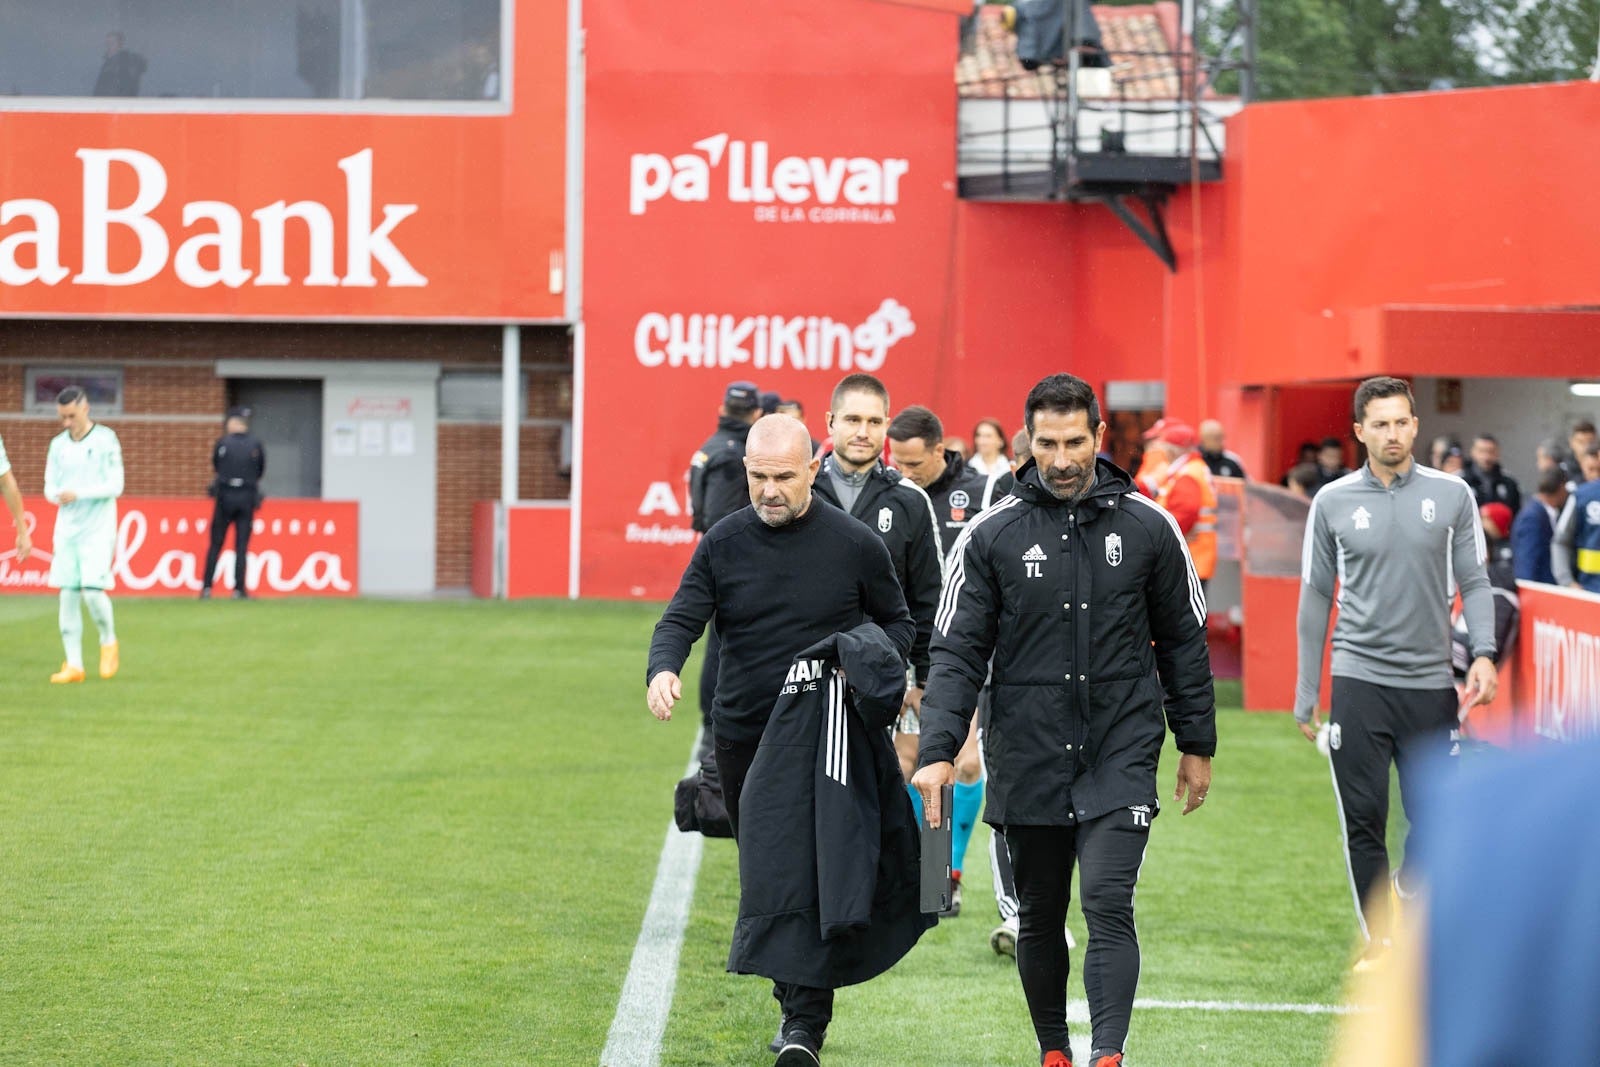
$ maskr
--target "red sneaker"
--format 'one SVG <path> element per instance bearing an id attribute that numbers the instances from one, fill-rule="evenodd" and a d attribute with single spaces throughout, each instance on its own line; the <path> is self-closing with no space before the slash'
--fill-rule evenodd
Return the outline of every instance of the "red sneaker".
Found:
<path id="1" fill-rule="evenodd" d="M 1045 1054 L 1041 1067 L 1072 1067 L 1071 1061 L 1067 1055 L 1063 1052 L 1058 1050 L 1052 1050 Z"/>
<path id="2" fill-rule="evenodd" d="M 1095 1060 L 1094 1067 L 1120 1067 L 1123 1063 L 1123 1054 L 1119 1052 L 1108 1055 L 1103 1055 Z"/>

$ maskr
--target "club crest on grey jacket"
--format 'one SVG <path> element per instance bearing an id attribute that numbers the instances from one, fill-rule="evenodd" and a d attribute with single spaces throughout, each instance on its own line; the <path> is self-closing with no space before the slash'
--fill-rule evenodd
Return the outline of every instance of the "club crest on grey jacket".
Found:
<path id="1" fill-rule="evenodd" d="M 1210 757 L 1216 744 L 1213 684 L 1206 644 L 1204 594 L 1178 526 L 1169 514 L 1136 492 L 1126 472 L 1098 460 L 1095 485 L 1078 504 L 1058 500 L 1042 487 L 1031 461 L 1018 471 L 1012 495 L 994 504 L 969 525 L 955 546 L 931 645 L 932 676 L 923 703 L 919 765 L 952 760 L 966 735 L 976 698 L 993 656 L 992 703 L 982 740 L 989 781 L 985 820 L 993 825 L 1068 825 L 1124 807 L 1157 803 L 1156 769 L 1167 727 L 1181 752 Z"/>
<path id="2" fill-rule="evenodd" d="M 943 547 L 928 495 L 898 471 L 877 463 L 870 471 L 865 484 L 849 513 L 871 529 L 882 539 L 893 561 L 895 572 L 916 627 L 916 635 L 909 658 L 919 684 L 926 680 L 928 668 L 928 647 L 943 574 Z M 829 470 L 835 459 L 831 454 L 826 457 L 813 485 L 813 493 L 835 507 L 842 507 Z"/>

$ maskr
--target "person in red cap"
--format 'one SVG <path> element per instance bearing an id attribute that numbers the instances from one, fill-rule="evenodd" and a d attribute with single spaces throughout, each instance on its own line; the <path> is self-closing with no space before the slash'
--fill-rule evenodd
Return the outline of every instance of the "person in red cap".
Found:
<path id="1" fill-rule="evenodd" d="M 1197 447 L 1198 439 L 1193 427 L 1177 419 L 1163 418 L 1143 434 L 1150 451 L 1166 462 L 1153 481 L 1157 503 L 1173 517 L 1188 546 L 1203 587 L 1214 573 L 1217 559 L 1217 497 L 1209 468 Z"/>
<path id="2" fill-rule="evenodd" d="M 1479 513 L 1488 547 L 1490 561 L 1509 560 L 1511 556 L 1511 548 L 1508 541 L 1514 519 L 1514 513 L 1507 504 L 1498 501 L 1494 501 L 1480 506 Z"/>

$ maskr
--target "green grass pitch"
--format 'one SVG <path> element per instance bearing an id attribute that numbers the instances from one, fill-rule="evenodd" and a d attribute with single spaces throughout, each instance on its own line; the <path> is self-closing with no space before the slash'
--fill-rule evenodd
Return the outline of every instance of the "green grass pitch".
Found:
<path id="1" fill-rule="evenodd" d="M 45 682 L 60 660 L 53 599 L 7 597 L 0 604 L 0 1065 L 598 1064 L 650 892 L 676 780 L 690 752 L 693 711 L 663 727 L 643 708 L 643 655 L 658 608 L 650 605 L 117 600 L 122 675 L 63 688 Z M 1336 1003 L 1355 931 L 1326 768 L 1283 717 L 1224 712 L 1211 801 L 1186 819 L 1170 808 L 1156 821 L 1138 897 L 1144 965 L 1139 996 L 1165 1000 Z M 982 832 L 968 856 L 964 915 L 939 926 L 888 976 L 840 993 L 825 1063 L 1029 1064 L 1038 1062 L 1014 966 L 987 947 L 994 918 Z M 660 1063 L 674 1065 L 762 1063 L 777 1015 L 766 982 L 722 973 L 737 896 L 732 846 L 714 840 L 706 847 Z M 1334 1022 L 1329 1016 L 1153 1009 L 1135 1011 L 1129 1067 L 1221 1062 L 1322 1063 Z M 1075 951 L 1072 997 L 1083 997 Z"/>

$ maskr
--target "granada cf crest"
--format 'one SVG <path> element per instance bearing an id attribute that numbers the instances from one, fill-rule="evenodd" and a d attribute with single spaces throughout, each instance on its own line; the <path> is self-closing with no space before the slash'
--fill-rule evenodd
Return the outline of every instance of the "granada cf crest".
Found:
<path id="1" fill-rule="evenodd" d="M 892 509 L 885 507 L 880 509 L 877 524 L 879 531 L 885 533 L 889 532 L 892 526 L 893 516 Z"/>
<path id="2" fill-rule="evenodd" d="M 1424 522 L 1432 523 L 1436 516 L 1436 510 L 1435 501 L 1431 498 L 1425 498 L 1421 503 L 1421 516 Z"/>
<path id="3" fill-rule="evenodd" d="M 1114 567 L 1121 564 L 1123 557 L 1122 540 L 1119 534 L 1111 533 L 1105 537 L 1105 548 L 1106 560 L 1109 565 Z"/>

